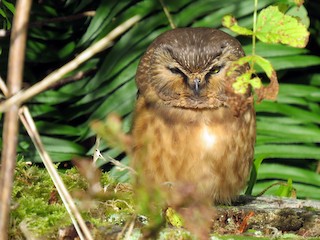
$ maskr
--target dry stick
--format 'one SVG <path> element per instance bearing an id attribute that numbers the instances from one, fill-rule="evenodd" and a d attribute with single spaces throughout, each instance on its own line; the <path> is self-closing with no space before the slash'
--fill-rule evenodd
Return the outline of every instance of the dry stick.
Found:
<path id="1" fill-rule="evenodd" d="M 70 216 L 76 230 L 81 240 L 91 240 L 93 239 L 88 228 L 78 210 L 74 202 L 57 171 L 48 154 L 45 150 L 34 122 L 30 113 L 27 107 L 22 107 L 19 112 L 20 118 L 25 127 L 39 154 L 50 176 L 53 181 L 62 200 Z"/>
<path id="2" fill-rule="evenodd" d="M 8 239 L 8 235 L 9 217 L 11 197 L 13 184 L 14 172 L 16 161 L 16 150 L 18 130 L 18 114 L 19 104 L 12 104 L 5 115 L 3 129 L 3 135 L 2 137 L 3 141 L 1 161 L 0 184 L 0 239 L 4 240 Z M 27 33 L 27 28 L 29 20 L 29 14 L 32 1 L 30 0 L 18 0 L 16 6 L 16 12 L 13 21 L 13 25 L 10 43 L 10 48 L 8 64 L 8 95 L 10 96 L 16 94 L 21 88 L 23 76 L 23 71 Z"/>
<path id="3" fill-rule="evenodd" d="M 74 215 L 79 216 L 77 217 L 82 219 L 79 221 L 83 222 L 81 225 L 87 228 L 87 227 L 84 223 L 84 221 L 75 205 L 72 212 L 70 205 L 72 206 L 74 205 L 73 200 L 70 196 L 70 194 L 65 195 L 64 193 L 67 191 L 61 179 L 61 178 L 57 180 L 56 176 L 59 174 L 51 174 L 53 169 L 56 173 L 56 169 L 54 167 L 50 167 L 50 171 L 47 166 L 52 164 L 51 159 L 45 156 L 50 156 L 46 153 L 44 157 L 40 152 L 46 152 L 36 129 L 36 127 L 27 107 L 23 107 L 19 109 L 19 116 L 21 121 L 24 125 L 26 130 L 27 130 L 29 135 L 37 149 L 42 149 L 38 151 L 54 183 L 57 188 L 63 202 L 68 212 L 78 234 L 80 239 L 84 239 L 81 231 L 75 216 Z M 8 90 L 1 77 L 0 78 L 1 91 L 7 96 Z M 88 229 L 81 230 L 90 234 Z M 91 235 L 86 238 L 88 239 L 92 239 Z M 65 189 L 65 191 L 59 191 L 59 189 Z M 59 185 L 59 187 L 56 186 Z M 75 214 L 72 213 L 75 212 Z M 25 225 L 22 226 L 25 227 Z"/>
<path id="4" fill-rule="evenodd" d="M 9 92 L 8 94 L 8 90 L 7 87 L 5 83 L 1 77 L 0 75 L 0 89 L 4 95 L 4 96 L 8 96 Z"/>
<path id="5" fill-rule="evenodd" d="M 20 92 L 16 94 L 10 98 L 0 104 L 0 112 L 6 111 L 8 108 L 14 104 L 21 104 L 36 95 L 45 90 L 53 84 L 57 82 L 69 72 L 76 69 L 81 64 L 89 59 L 97 53 L 103 50 L 112 44 L 112 41 L 126 31 L 136 23 L 140 20 L 141 16 L 134 16 L 122 24 L 117 27 L 113 30 L 105 37 L 79 54 L 76 58 L 50 74 L 41 81 L 35 84 L 28 89 Z"/>
<path id="6" fill-rule="evenodd" d="M 119 169 L 119 171 L 127 170 L 132 174 L 137 175 L 137 172 L 132 168 L 124 164 L 108 155 L 107 154 L 107 159 L 108 157 L 109 161 L 102 155 L 99 149 L 100 143 L 100 137 L 98 137 L 97 136 L 96 141 L 94 148 L 93 159 L 93 164 L 97 164 L 96 163 L 98 159 L 102 159 L 105 163 L 110 162 L 117 168 L 115 169 Z"/>

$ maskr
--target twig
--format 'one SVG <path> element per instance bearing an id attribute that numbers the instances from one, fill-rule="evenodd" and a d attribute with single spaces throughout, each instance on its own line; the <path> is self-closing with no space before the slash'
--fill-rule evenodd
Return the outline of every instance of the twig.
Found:
<path id="1" fill-rule="evenodd" d="M 69 16 L 60 17 L 48 19 L 46 19 L 42 21 L 32 22 L 30 23 L 30 27 L 32 27 L 36 26 L 36 27 L 52 23 L 65 22 L 77 20 L 86 17 L 91 17 L 95 16 L 96 12 L 97 11 L 87 11 L 85 12 Z"/>
<path id="2" fill-rule="evenodd" d="M 2 155 L 2 163 L 0 175 L 0 239 L 4 240 L 8 239 L 8 231 L 10 206 L 13 183 L 15 164 L 16 166 L 16 148 L 18 136 L 18 113 L 19 105 L 15 103 L 10 106 L 4 118 L 3 131 L 2 140 L 3 138 Z M 21 88 L 23 76 L 23 71 L 27 33 L 27 28 L 29 20 L 29 14 L 32 1 L 30 0 L 18 0 L 16 6 L 16 14 L 14 15 L 12 32 L 11 36 L 9 57 L 8 64 L 8 88 L 7 95 L 11 96 L 17 93 Z"/>
<path id="3" fill-rule="evenodd" d="M 9 95 L 8 89 L 5 83 L 1 77 L 0 75 L 0 89 L 4 95 L 4 96 L 8 96 L 8 93 Z"/>
<path id="4" fill-rule="evenodd" d="M 96 70 L 96 68 L 94 68 L 87 71 L 80 71 L 75 74 L 75 75 L 68 77 L 64 78 L 60 80 L 56 83 L 51 86 L 47 89 L 57 88 L 76 81 L 81 80 L 88 75 Z"/>
<path id="5" fill-rule="evenodd" d="M 125 165 L 119 161 L 115 159 L 108 155 L 106 155 L 108 159 L 108 160 L 102 155 L 99 149 L 100 139 L 100 137 L 97 137 L 96 142 L 94 148 L 93 161 L 94 165 L 98 159 L 101 159 L 106 162 L 111 162 L 114 166 L 115 164 L 116 169 L 120 169 L 118 170 L 121 171 L 127 170 L 133 174 L 137 174 L 137 173 L 134 169 L 130 167 Z"/>
<path id="6" fill-rule="evenodd" d="M 68 73 L 76 69 L 80 65 L 86 61 L 99 52 L 110 46 L 113 41 L 140 20 L 141 16 L 134 16 L 122 24 L 117 27 L 113 30 L 105 37 L 93 45 L 88 48 L 77 56 L 77 57 L 60 68 L 54 71 L 46 77 L 41 81 L 35 84 L 27 90 L 19 92 L 10 98 L 0 104 L 0 112 L 6 111 L 9 107 L 15 104 L 21 104 L 36 95 L 45 90 L 57 82 L 62 78 Z"/>
<path id="7" fill-rule="evenodd" d="M 130 237 L 132 234 L 134 228 L 135 222 L 135 218 L 133 218 L 132 221 L 131 221 L 127 231 L 125 235 L 124 240 L 127 240 L 132 239 Z"/>
<path id="8" fill-rule="evenodd" d="M 259 193 L 254 196 L 256 197 L 260 197 L 265 194 L 268 190 L 275 186 L 279 185 L 284 186 L 288 186 L 288 184 L 284 182 L 278 182 L 271 184 L 271 185 L 264 189 Z M 293 190 L 295 190 L 294 188 Z"/>
<path id="9" fill-rule="evenodd" d="M 116 240 L 118 240 L 122 239 L 126 240 L 130 239 L 130 236 L 132 233 L 135 223 L 136 216 L 134 215 L 133 214 L 131 221 L 126 222 L 125 226 L 122 229 L 122 230 L 117 236 Z M 124 237 L 123 236 L 125 232 L 126 230 L 126 233 Z"/>
<path id="10" fill-rule="evenodd" d="M 167 18 L 172 29 L 175 29 L 176 27 L 176 25 L 175 25 L 171 15 L 164 3 L 163 0 L 159 0 L 165 14 Z"/>
<path id="11" fill-rule="evenodd" d="M 76 230 L 81 240 L 93 240 L 89 230 L 77 208 L 73 200 L 65 186 L 55 167 L 52 162 L 50 157 L 44 148 L 34 122 L 29 111 L 27 107 L 22 107 L 19 112 L 20 118 L 26 129 L 38 152 L 50 176 L 53 181 L 62 200 L 68 212 Z"/>

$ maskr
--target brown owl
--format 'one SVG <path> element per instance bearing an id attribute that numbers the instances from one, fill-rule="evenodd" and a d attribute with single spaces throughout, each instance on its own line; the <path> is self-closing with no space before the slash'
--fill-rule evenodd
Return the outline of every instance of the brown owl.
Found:
<path id="1" fill-rule="evenodd" d="M 169 31 L 161 35 L 151 44 L 142 58 L 137 71 L 136 82 L 139 92 L 135 110 L 134 122 L 132 131 L 133 141 L 133 166 L 139 173 L 138 179 L 142 179 L 152 185 L 159 187 L 169 182 L 174 192 L 176 186 L 194 189 L 195 195 L 200 199 L 207 199 L 214 203 L 229 203 L 243 189 L 246 184 L 253 158 L 255 138 L 255 115 L 250 89 L 246 95 L 239 95 L 234 92 L 231 86 L 237 76 L 244 72 L 246 67 L 240 68 L 230 74 L 228 71 L 232 63 L 244 55 L 241 45 L 236 39 L 219 30 L 208 28 L 182 28 Z"/>

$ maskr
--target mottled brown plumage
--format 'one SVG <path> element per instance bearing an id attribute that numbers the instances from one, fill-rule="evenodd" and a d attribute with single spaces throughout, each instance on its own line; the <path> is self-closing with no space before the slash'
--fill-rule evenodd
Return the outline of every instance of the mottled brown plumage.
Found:
<path id="1" fill-rule="evenodd" d="M 255 116 L 252 99 L 249 92 L 245 95 L 238 95 L 233 92 L 231 85 L 234 81 L 245 69 L 239 69 L 231 74 L 227 75 L 231 63 L 244 55 L 241 45 L 236 39 L 221 31 L 209 28 L 183 28 L 169 31 L 161 35 L 151 44 L 142 58 L 138 68 L 136 79 L 139 95 L 136 105 L 134 121 L 132 132 L 134 145 L 133 150 L 133 167 L 138 170 L 140 179 L 156 186 L 161 186 L 165 183 L 171 183 L 174 194 L 181 192 L 181 186 L 187 188 L 191 185 L 195 190 L 196 198 L 209 200 L 215 203 L 229 203 L 243 188 L 246 184 L 253 158 L 255 138 Z M 174 192 L 175 186 L 179 186 L 179 191 Z"/>

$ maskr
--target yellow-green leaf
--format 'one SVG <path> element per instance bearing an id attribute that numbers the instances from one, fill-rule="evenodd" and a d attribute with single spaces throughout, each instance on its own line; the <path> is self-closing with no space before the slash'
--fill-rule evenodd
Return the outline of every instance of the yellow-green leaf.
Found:
<path id="1" fill-rule="evenodd" d="M 251 72 L 245 72 L 245 73 L 237 77 L 235 82 L 232 85 L 236 93 L 242 94 L 246 93 L 247 89 L 248 89 L 249 83 L 251 79 Z"/>
<path id="2" fill-rule="evenodd" d="M 233 63 L 227 74 L 230 76 L 236 69 L 245 64 L 250 64 L 250 69 L 246 72 L 236 78 L 236 81 L 232 85 L 232 86 L 236 93 L 243 94 L 245 93 L 249 85 L 250 85 L 254 88 L 256 93 L 258 97 L 258 101 L 261 101 L 263 99 L 268 99 L 272 100 L 276 99 L 279 90 L 279 86 L 276 73 L 269 61 L 257 55 L 250 55 L 241 58 L 234 62 Z M 270 84 L 266 87 L 262 85 L 261 81 L 258 77 L 254 77 L 251 79 L 252 75 L 255 75 L 255 71 L 254 66 L 259 65 L 263 69 L 270 80 Z"/>
<path id="3" fill-rule="evenodd" d="M 182 227 L 183 225 L 183 220 L 181 216 L 173 209 L 169 207 L 166 211 L 166 217 L 168 222 L 172 225 L 176 227 Z"/>
<path id="4" fill-rule="evenodd" d="M 254 55 L 252 56 L 252 60 L 255 64 L 256 63 L 262 68 L 269 78 L 271 78 L 273 73 L 275 72 L 275 71 L 272 66 L 270 62 L 266 59 L 258 55 Z"/>
<path id="5" fill-rule="evenodd" d="M 239 34 L 242 35 L 249 35 L 249 36 L 253 34 L 252 30 L 248 29 L 244 27 L 239 26 L 236 20 L 233 16 L 229 15 L 227 15 L 223 17 L 222 21 L 222 25 L 228 28 L 234 32 Z"/>
<path id="6" fill-rule="evenodd" d="M 295 47 L 304 48 L 307 44 L 309 37 L 309 33 L 304 25 L 295 18 L 288 15 L 286 15 L 279 11 L 278 7 L 274 6 L 271 6 L 263 10 L 262 10 L 258 16 L 257 23 L 257 28 L 256 35 L 258 39 L 266 43 L 280 43 L 289 45 Z"/>

